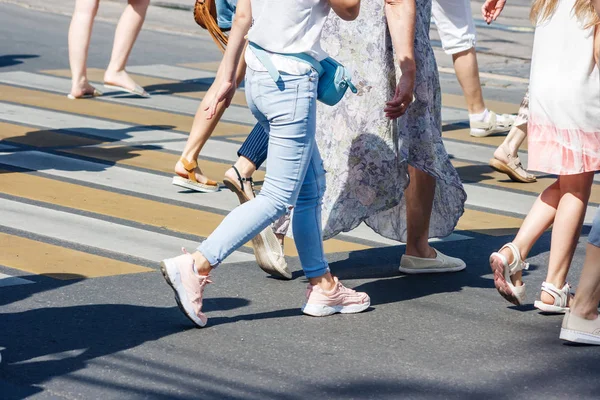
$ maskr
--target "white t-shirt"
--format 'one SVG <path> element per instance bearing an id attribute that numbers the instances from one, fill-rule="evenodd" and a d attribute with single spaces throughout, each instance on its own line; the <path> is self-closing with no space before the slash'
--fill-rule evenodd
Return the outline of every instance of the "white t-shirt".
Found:
<path id="1" fill-rule="evenodd" d="M 300 53 L 305 53 L 320 61 L 327 57 L 320 43 L 323 26 L 330 10 L 330 6 L 328 0 L 251 0 L 253 24 L 248 34 L 249 40 L 270 52 L 287 54 Z M 307 73 L 310 68 L 308 64 L 287 58 L 273 53 L 271 59 L 275 67 L 280 71 L 296 75 Z M 248 47 L 245 54 L 247 65 L 252 69 L 258 71 L 266 71 L 266 69 Z"/>

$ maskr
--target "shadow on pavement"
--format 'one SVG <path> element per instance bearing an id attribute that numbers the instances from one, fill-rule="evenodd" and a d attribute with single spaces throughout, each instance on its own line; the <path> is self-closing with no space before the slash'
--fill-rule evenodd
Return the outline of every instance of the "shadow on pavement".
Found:
<path id="1" fill-rule="evenodd" d="M 66 274 L 65 279 L 61 279 L 61 273 L 54 273 L 53 276 L 55 279 L 42 275 L 31 275 L 17 276 L 19 278 L 34 282 L 30 284 L 17 285 L 4 287 L 0 288 L 0 306 L 7 305 L 22 300 L 26 299 L 35 294 L 62 288 L 75 283 L 85 278 L 85 277 L 72 274 Z"/>
<path id="2" fill-rule="evenodd" d="M 159 150 L 163 148 L 159 145 L 138 145 L 134 143 L 130 145 L 121 143 L 113 147 L 102 147 L 98 146 L 106 143 L 119 142 L 133 137 L 132 133 L 157 130 L 169 130 L 174 126 L 156 125 L 147 126 L 134 126 L 123 129 L 99 129 L 86 127 L 54 130 L 33 130 L 23 135 L 3 138 L 0 143 L 19 147 L 13 151 L 8 149 L 0 158 L 0 163 L 22 172 L 35 170 L 40 171 L 48 169 L 55 169 L 65 171 L 103 171 L 120 161 L 139 157 L 138 152 L 148 150 Z M 41 155 L 36 157 L 37 162 L 44 166 L 35 168 L 23 165 L 23 151 L 37 151 L 66 157 L 60 162 L 56 162 L 51 159 L 44 159 Z M 76 160 L 90 161 L 94 164 L 85 163 L 85 166 Z"/>
<path id="3" fill-rule="evenodd" d="M 38 58 L 39 56 L 40 55 L 26 54 L 13 54 L 9 55 L 6 55 L 0 56 L 0 68 L 12 66 L 21 64 L 25 61 L 21 61 L 27 59 L 34 58 Z"/>

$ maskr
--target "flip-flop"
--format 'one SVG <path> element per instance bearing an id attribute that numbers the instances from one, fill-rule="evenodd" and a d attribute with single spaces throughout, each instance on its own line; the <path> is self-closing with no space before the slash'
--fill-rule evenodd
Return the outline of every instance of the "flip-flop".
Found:
<path id="1" fill-rule="evenodd" d="M 108 83 L 104 83 L 104 87 L 107 89 L 114 90 L 127 93 L 136 95 L 142 97 L 147 98 L 151 97 L 144 89 L 144 88 L 137 84 L 136 83 L 135 89 L 132 90 L 121 86 L 115 85 Z"/>
<path id="2" fill-rule="evenodd" d="M 77 97 L 76 97 L 69 93 L 67 96 L 67 98 L 71 100 L 86 99 L 102 96 L 103 94 L 102 92 L 94 88 L 93 92 L 91 93 L 85 93 L 84 95 Z"/>

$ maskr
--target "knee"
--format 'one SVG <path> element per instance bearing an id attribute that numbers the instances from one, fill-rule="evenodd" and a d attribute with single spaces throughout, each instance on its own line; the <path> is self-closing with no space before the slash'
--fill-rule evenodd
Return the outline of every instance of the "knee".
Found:
<path id="1" fill-rule="evenodd" d="M 146 11 L 150 3 L 150 0 L 128 0 L 128 4 L 129 4 L 137 10 L 140 11 Z"/>
<path id="2" fill-rule="evenodd" d="M 96 17 L 99 6 L 99 0 L 88 2 L 83 4 L 78 2 L 76 4 L 74 15 L 81 17 L 92 19 Z"/>
<path id="3" fill-rule="evenodd" d="M 587 202 L 591 193 L 591 188 L 592 188 L 594 173 L 584 173 L 582 174 L 567 176 L 560 176 L 557 183 L 563 196 L 569 194 L 577 198 L 582 201 Z"/>

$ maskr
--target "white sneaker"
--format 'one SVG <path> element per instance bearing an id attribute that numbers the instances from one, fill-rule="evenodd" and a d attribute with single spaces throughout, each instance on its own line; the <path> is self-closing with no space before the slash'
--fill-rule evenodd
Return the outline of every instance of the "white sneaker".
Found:
<path id="1" fill-rule="evenodd" d="M 492 111 L 488 110 L 488 115 L 486 119 L 482 121 L 470 120 L 470 135 L 474 137 L 486 137 L 495 133 L 509 131 L 513 126 L 516 116 L 508 114 L 503 114 L 499 115 Z"/>
<path id="2" fill-rule="evenodd" d="M 588 320 L 575 315 L 571 313 L 567 310 L 563 319 L 560 335 L 560 339 L 572 342 L 589 344 L 600 345 L 600 318 L 596 318 L 595 320 Z"/>
<path id="3" fill-rule="evenodd" d="M 422 258 L 413 256 L 403 255 L 400 264 L 399 271 L 403 273 L 410 274 L 440 273 L 449 272 L 455 272 L 460 271 L 466 268 L 466 265 L 463 260 L 456 258 L 447 256 L 436 249 L 436 258 Z"/>

